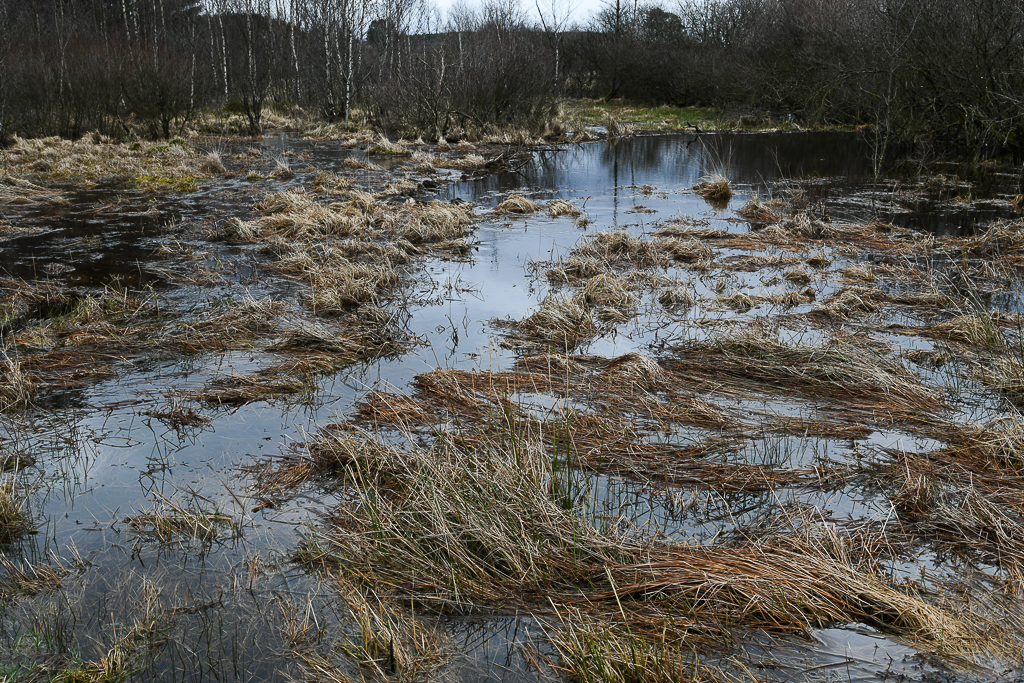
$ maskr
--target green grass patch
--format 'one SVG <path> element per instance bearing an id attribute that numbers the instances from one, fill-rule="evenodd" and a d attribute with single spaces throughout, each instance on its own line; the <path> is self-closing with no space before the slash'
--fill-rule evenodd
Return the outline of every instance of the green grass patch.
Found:
<path id="1" fill-rule="evenodd" d="M 131 182 L 137 187 L 150 190 L 172 190 L 180 192 L 197 192 L 200 188 L 198 178 L 190 176 L 176 177 L 162 177 L 142 174 L 134 177 Z"/>

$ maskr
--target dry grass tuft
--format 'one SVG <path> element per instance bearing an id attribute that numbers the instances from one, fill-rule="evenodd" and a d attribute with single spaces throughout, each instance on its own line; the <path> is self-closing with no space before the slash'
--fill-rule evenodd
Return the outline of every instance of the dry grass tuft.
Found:
<path id="1" fill-rule="evenodd" d="M 578 217 L 582 215 L 582 210 L 577 206 L 571 202 L 561 199 L 557 199 L 550 203 L 547 208 L 548 214 L 553 217 L 565 216 Z"/>
<path id="2" fill-rule="evenodd" d="M 547 279 L 553 283 L 573 283 L 591 278 L 609 272 L 609 266 L 604 260 L 596 257 L 576 254 L 570 254 L 566 259 L 558 261 L 556 266 L 546 272 Z"/>
<path id="3" fill-rule="evenodd" d="M 151 538 L 161 543 L 167 543 L 177 539 L 190 539 L 206 544 L 225 536 L 236 538 L 241 535 L 242 530 L 240 524 L 231 516 L 217 510 L 208 510 L 190 505 L 186 506 L 166 498 L 161 498 L 161 502 L 149 510 L 130 515 L 123 520 L 134 531 L 143 536 Z"/>
<path id="4" fill-rule="evenodd" d="M 23 408 L 29 405 L 35 393 L 35 386 L 28 374 L 23 370 L 21 362 L 17 357 L 12 358 L 3 350 L 3 357 L 0 361 L 0 412 Z"/>
<path id="5" fill-rule="evenodd" d="M 368 264 L 352 262 L 345 259 L 330 258 L 322 261 L 309 260 L 303 265 L 302 276 L 312 287 L 306 294 L 306 301 L 314 310 L 324 314 L 339 313 L 360 305 L 377 301 L 400 284 L 401 278 L 389 261 L 383 260 L 375 264 Z"/>
<path id="6" fill-rule="evenodd" d="M 856 339 L 837 338 L 818 344 L 786 344 L 767 334 L 750 332 L 723 337 L 714 342 L 702 342 L 676 347 L 678 358 L 662 365 L 684 383 L 696 383 L 698 387 L 708 386 L 725 393 L 774 392 L 828 402 L 869 415 L 884 422 L 895 420 L 919 421 L 948 409 L 942 392 L 925 384 L 898 360 L 885 357 L 869 345 Z"/>
<path id="7" fill-rule="evenodd" d="M 212 151 L 203 158 L 199 165 L 199 169 L 204 173 L 211 175 L 223 175 L 228 172 L 218 151 Z"/>
<path id="8" fill-rule="evenodd" d="M 383 171 L 383 168 L 365 159 L 354 157 L 350 157 L 343 160 L 341 164 L 343 167 L 354 170 L 364 170 L 374 172 Z"/>
<path id="9" fill-rule="evenodd" d="M 619 322 L 629 319 L 633 314 L 638 301 L 636 296 L 628 290 L 628 282 L 611 274 L 600 274 L 586 281 L 574 299 L 583 305 L 593 309 L 598 319 L 605 322 Z"/>
<path id="10" fill-rule="evenodd" d="M 447 203 L 435 200 L 425 204 L 415 204 L 399 215 L 398 219 L 403 225 L 398 231 L 399 237 L 406 239 L 413 243 L 450 241 L 462 238 L 472 226 L 475 216 L 469 203 Z"/>
<path id="11" fill-rule="evenodd" d="M 7 542 L 32 530 L 31 520 L 28 512 L 27 503 L 24 493 L 16 487 L 13 480 L 5 476 L 0 482 L 0 541 Z"/>
<path id="12" fill-rule="evenodd" d="M 882 575 L 856 566 L 847 546 L 832 527 L 815 528 L 802 535 L 771 536 L 756 543 L 710 548 L 655 541 L 640 543 L 610 531 L 601 530 L 573 509 L 572 497 L 541 443 L 529 432 L 498 433 L 468 449 L 443 441 L 430 450 L 415 446 L 399 449 L 369 443 L 356 449 L 372 460 L 345 470 L 356 496 L 300 553 L 300 560 L 316 566 L 336 567 L 348 579 L 445 609 L 522 608 L 557 628 L 562 604 L 580 610 L 584 621 L 608 629 L 617 624 L 622 632 L 653 642 L 668 629 L 695 639 L 729 636 L 735 628 L 806 634 L 824 624 L 864 622 L 932 648 L 968 655 L 989 644 L 980 625 L 898 590 Z"/>
<path id="13" fill-rule="evenodd" d="M 638 353 L 629 353 L 612 360 L 601 372 L 600 381 L 607 384 L 618 385 L 624 384 L 630 387 L 639 387 L 649 391 L 655 391 L 664 386 L 666 375 L 658 363 L 651 357 Z"/>
<path id="14" fill-rule="evenodd" d="M 845 280 L 857 282 L 871 282 L 875 280 L 874 270 L 871 264 L 865 263 L 858 263 L 845 268 L 838 270 Z"/>
<path id="15" fill-rule="evenodd" d="M 704 269 L 709 268 L 713 257 L 713 252 L 699 241 L 695 239 L 684 240 L 672 237 L 665 237 L 654 241 L 654 247 L 669 256 L 672 260 L 690 264 L 702 264 Z"/>
<path id="16" fill-rule="evenodd" d="M 338 646 L 340 652 L 359 667 L 361 678 L 368 674 L 375 680 L 389 680 L 392 675 L 407 681 L 429 681 L 431 674 L 452 657 L 451 643 L 442 630 L 411 614 L 398 601 L 384 599 L 338 576 L 334 583 L 356 626 L 356 637 L 346 636 Z"/>
<path id="17" fill-rule="evenodd" d="M 264 401 L 275 398 L 307 393 L 310 387 L 298 378 L 281 374 L 275 367 L 252 376 L 234 375 L 217 379 L 210 383 L 207 388 L 192 397 L 198 400 L 214 405 L 227 405 L 236 406 L 258 401 Z"/>
<path id="18" fill-rule="evenodd" d="M 638 267 L 648 267 L 666 264 L 666 256 L 654 242 L 634 236 L 623 230 L 597 233 L 589 237 L 572 253 L 580 257 L 597 259 L 612 264 L 628 264 Z"/>
<path id="19" fill-rule="evenodd" d="M 838 290 L 825 299 L 815 310 L 841 320 L 847 320 L 857 315 L 871 314 L 879 310 L 888 301 L 888 297 L 878 288 L 855 286 L 847 286 Z"/>
<path id="20" fill-rule="evenodd" d="M 0 554 L 0 598 L 10 600 L 19 597 L 35 595 L 41 593 L 58 591 L 62 586 L 62 580 L 69 573 L 58 561 L 58 565 L 31 564 L 27 562 L 17 563 L 4 554 Z"/>
<path id="21" fill-rule="evenodd" d="M 762 238 L 774 241 L 789 242 L 801 239 L 828 239 L 837 237 L 841 234 L 829 224 L 813 218 L 805 213 L 799 213 L 795 217 L 770 225 L 760 233 Z"/>
<path id="22" fill-rule="evenodd" d="M 808 271 L 802 268 L 794 268 L 784 271 L 782 278 L 789 282 L 799 286 L 805 286 L 811 283 L 812 275 Z"/>
<path id="23" fill-rule="evenodd" d="M 737 311 L 739 313 L 745 313 L 751 310 L 755 305 L 754 299 L 748 295 L 742 292 L 737 291 L 730 294 L 720 296 L 716 298 L 716 305 Z"/>
<path id="24" fill-rule="evenodd" d="M 713 204 L 725 204 L 733 195 L 730 180 L 723 174 L 717 174 L 712 176 L 704 178 L 696 185 L 692 189 L 696 191 L 701 197 Z"/>
<path id="25" fill-rule="evenodd" d="M 275 167 L 271 172 L 271 176 L 280 179 L 288 179 L 292 178 L 296 175 L 289 165 L 287 161 L 281 158 L 275 159 Z"/>
<path id="26" fill-rule="evenodd" d="M 538 310 L 520 321 L 497 320 L 492 323 L 509 328 L 513 331 L 507 335 L 503 345 L 510 347 L 530 347 L 543 346 L 560 349 L 566 352 L 573 350 L 598 334 L 598 328 L 591 309 L 577 298 L 560 295 L 549 295 L 542 301 Z"/>
<path id="27" fill-rule="evenodd" d="M 794 292 L 776 293 L 757 298 L 774 306 L 778 306 L 787 309 L 807 304 L 815 301 L 815 295 L 813 290 L 809 289 L 802 292 Z"/>
<path id="28" fill-rule="evenodd" d="M 31 182 L 0 171 L 0 204 L 34 205 L 41 204 L 49 204 L 66 205 L 70 203 L 60 192 L 49 190 Z"/>
<path id="29" fill-rule="evenodd" d="M 531 214 L 540 210 L 542 206 L 516 193 L 512 193 L 504 200 L 498 204 L 494 211 L 495 214 L 518 214 L 522 215 Z"/>
<path id="30" fill-rule="evenodd" d="M 773 209 L 781 206 L 781 202 L 776 201 L 762 202 L 759 197 L 755 196 L 746 202 L 740 209 L 736 210 L 737 215 L 745 219 L 749 222 L 757 224 L 768 225 L 780 222 L 784 217 Z"/>
<path id="31" fill-rule="evenodd" d="M 680 286 L 668 288 L 662 291 L 658 298 L 658 301 L 666 311 L 673 312 L 681 311 L 690 308 L 696 303 L 695 298 L 692 292 L 688 287 Z"/>
<path id="32" fill-rule="evenodd" d="M 312 188 L 316 191 L 329 193 L 342 192 L 351 188 L 354 184 L 351 179 L 333 173 L 321 171 L 312 179 L 311 184 Z"/>

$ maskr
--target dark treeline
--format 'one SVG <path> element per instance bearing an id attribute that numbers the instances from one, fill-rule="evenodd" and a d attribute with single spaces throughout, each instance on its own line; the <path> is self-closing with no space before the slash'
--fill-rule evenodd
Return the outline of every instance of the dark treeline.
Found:
<path id="1" fill-rule="evenodd" d="M 952 151 L 984 156 L 1024 153 L 1024 3 L 1019 0 L 681 0 L 672 11 L 613 0 L 584 33 L 574 35 L 577 72 L 593 78 L 585 85 L 595 94 L 683 104 L 708 104 L 792 114 L 810 123 L 877 124 L 883 144 L 931 143 Z"/>
<path id="2" fill-rule="evenodd" d="M 486 0 L 477 8 L 457 4 L 445 18 L 423 0 L 0 0 L 0 134 L 77 136 L 93 130 L 112 135 L 172 136 L 201 112 L 220 111 L 243 115 L 248 132 L 259 132 L 269 105 L 336 122 L 347 121 L 357 108 L 381 129 L 433 138 L 500 126 L 542 131 L 562 97 L 622 98 L 655 104 L 699 104 L 795 116 L 809 123 L 874 124 L 886 149 L 928 143 L 984 156 L 1024 154 L 1024 4 L 1016 0 L 683 0 L 674 6 L 612 0 L 584 25 L 569 25 L 559 0 L 538 7 L 540 20 L 530 20 L 516 0 Z"/>

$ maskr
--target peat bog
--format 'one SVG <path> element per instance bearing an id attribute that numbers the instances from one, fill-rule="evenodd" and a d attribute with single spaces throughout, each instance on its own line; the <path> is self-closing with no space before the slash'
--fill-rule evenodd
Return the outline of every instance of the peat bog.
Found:
<path id="1" fill-rule="evenodd" d="M 325 141 L 278 134 L 244 143 L 202 139 L 128 148 L 103 139 L 20 141 L 1 153 L 0 286 L 0 670 L 7 680 L 855 680 L 883 677 L 965 681 L 1019 678 L 1024 622 L 1024 336 L 1021 303 L 1024 232 L 1017 178 L 986 169 L 873 180 L 869 141 L 855 133 L 760 133 L 630 137 L 527 150 L 465 144 L 441 148 L 369 137 Z"/>

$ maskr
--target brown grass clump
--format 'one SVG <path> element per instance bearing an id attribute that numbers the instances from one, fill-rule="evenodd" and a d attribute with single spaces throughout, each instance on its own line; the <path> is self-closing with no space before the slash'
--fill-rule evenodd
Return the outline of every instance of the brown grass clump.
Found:
<path id="1" fill-rule="evenodd" d="M 573 253 L 581 257 L 587 257 L 599 259 L 611 264 L 629 264 L 638 267 L 647 267 L 665 264 L 665 256 L 655 243 L 649 240 L 633 236 L 625 230 L 598 233 L 587 238 L 582 245 L 576 248 Z"/>
<path id="2" fill-rule="evenodd" d="M 203 172 L 209 175 L 223 175 L 228 172 L 218 151 L 212 151 L 203 158 L 199 165 L 199 169 Z"/>
<path id="3" fill-rule="evenodd" d="M 311 186 L 315 191 L 329 193 L 342 192 L 349 189 L 353 186 L 353 181 L 349 178 L 344 177 L 333 173 L 321 171 L 315 176 L 311 182 Z"/>
<path id="4" fill-rule="evenodd" d="M 606 128 L 608 138 L 614 138 L 631 135 L 633 132 L 633 126 L 620 120 L 610 112 L 606 111 L 602 116 L 601 124 Z M 579 143 L 587 138 L 581 138 L 578 134 L 575 139 Z"/>
<path id="5" fill-rule="evenodd" d="M 231 537 L 236 537 L 241 534 L 241 528 L 238 522 L 229 515 L 217 510 L 209 510 L 191 505 L 186 506 L 163 497 L 159 504 L 150 509 L 126 517 L 124 521 L 137 534 L 152 538 L 161 543 L 167 543 L 177 538 L 190 539 L 203 543 L 209 543 L 227 534 Z"/>
<path id="6" fill-rule="evenodd" d="M 649 391 L 655 391 L 662 387 L 666 380 L 666 375 L 657 362 L 651 357 L 638 353 L 630 353 L 619 357 L 610 362 L 601 372 L 600 381 L 605 384 L 620 385 L 624 384 L 630 387 L 630 394 L 634 386 Z"/>
<path id="7" fill-rule="evenodd" d="M 375 301 L 401 283 L 399 275 L 390 262 L 384 260 L 374 264 L 367 264 L 332 258 L 324 261 L 307 261 L 302 270 L 302 276 L 312 287 L 306 294 L 306 301 L 313 309 L 322 313 L 337 313 L 359 305 Z"/>
<path id="8" fill-rule="evenodd" d="M 865 263 L 858 263 L 845 268 L 838 270 L 845 280 L 859 282 L 870 282 L 875 280 L 875 276 L 871 264 Z"/>
<path id="9" fill-rule="evenodd" d="M 343 167 L 354 170 L 365 170 L 373 172 L 383 171 L 382 167 L 367 160 L 362 158 L 350 157 L 343 160 L 341 164 Z"/>
<path id="10" fill-rule="evenodd" d="M 924 384 L 899 361 L 882 356 L 867 344 L 854 340 L 838 338 L 819 344 L 786 344 L 766 334 L 746 333 L 724 337 L 713 343 L 697 343 L 676 347 L 677 358 L 661 364 L 682 382 L 712 387 L 718 392 L 747 394 L 764 391 L 800 396 L 843 406 L 885 422 L 897 419 L 919 421 L 948 409 L 941 392 Z"/>
<path id="11" fill-rule="evenodd" d="M 742 292 L 737 291 L 730 294 L 719 296 L 716 300 L 717 305 L 737 311 L 739 313 L 744 313 L 750 311 L 755 305 L 754 299 L 748 295 Z"/>
<path id="12" fill-rule="evenodd" d="M 0 554 L 0 598 L 10 600 L 18 597 L 35 595 L 40 593 L 58 591 L 62 586 L 62 581 L 69 571 L 59 563 L 55 565 L 38 564 L 34 565 L 24 562 L 18 563 L 9 558 L 4 554 Z"/>
<path id="13" fill-rule="evenodd" d="M 335 577 L 333 582 L 357 629 L 356 636 L 345 634 L 336 649 L 359 668 L 358 677 L 365 679 L 367 672 L 375 680 L 386 680 L 395 675 L 406 681 L 427 681 L 435 671 L 452 657 L 452 644 L 444 631 L 409 612 L 399 601 L 381 597 L 371 589 L 363 588 L 340 577 Z M 324 658 L 307 648 L 299 653 L 307 667 L 324 675 Z M 318 677 L 317 680 L 355 680 L 342 674 L 337 679 L 327 675 Z"/>
<path id="14" fill-rule="evenodd" d="M 31 182 L 4 172 L 0 172 L 0 204 L 18 204 L 22 205 L 53 204 L 66 205 L 70 202 L 59 192 L 44 188 Z"/>
<path id="15" fill-rule="evenodd" d="M 34 383 L 23 369 L 20 361 L 17 357 L 12 358 L 3 350 L 3 356 L 0 360 L 0 412 L 22 408 L 29 405 L 35 393 Z"/>
<path id="16" fill-rule="evenodd" d="M 1021 321 L 1014 316 L 994 315 L 987 312 L 962 314 L 930 325 L 927 330 L 930 335 L 991 351 L 1003 351 L 1007 345 L 1007 336 L 1004 332 L 1005 325 L 1019 328 Z"/>
<path id="17" fill-rule="evenodd" d="M 471 226 L 475 218 L 470 203 L 447 203 L 437 200 L 424 204 L 416 204 L 397 216 L 402 225 L 397 234 L 413 243 L 428 242 L 441 242 L 455 240 L 463 237 Z"/>
<path id="18" fill-rule="evenodd" d="M 553 217 L 565 216 L 578 217 L 582 215 L 582 210 L 577 206 L 571 202 L 561 199 L 557 199 L 550 203 L 547 208 L 548 214 Z"/>
<path id="19" fill-rule="evenodd" d="M 503 345 L 515 347 L 547 346 L 568 352 L 594 337 L 599 332 L 591 309 L 575 298 L 562 295 L 550 295 L 542 301 L 538 310 L 520 321 L 497 320 L 492 322 L 498 325 L 511 328 L 512 332 L 507 335 Z"/>
<path id="20" fill-rule="evenodd" d="M 768 202 L 762 202 L 759 197 L 754 196 L 743 205 L 740 209 L 736 210 L 737 215 L 752 223 L 767 225 L 777 223 L 782 220 L 783 216 L 774 210 L 782 203 L 776 201 Z"/>
<path id="21" fill-rule="evenodd" d="M 554 283 L 572 283 L 591 278 L 609 272 L 609 266 L 604 260 L 597 257 L 577 254 L 570 254 L 566 259 L 558 261 L 556 266 L 548 270 L 546 274 L 547 279 Z"/>
<path id="22" fill-rule="evenodd" d="M 766 302 L 774 306 L 778 306 L 787 309 L 807 304 L 816 300 L 812 290 L 808 289 L 803 292 L 794 292 L 776 293 L 761 297 L 757 297 L 757 300 Z"/>
<path id="23" fill-rule="evenodd" d="M 794 268 L 785 271 L 782 277 L 789 282 L 801 286 L 805 286 L 811 283 L 812 277 L 811 273 L 802 268 Z"/>
<path id="24" fill-rule="evenodd" d="M 822 303 L 814 310 L 841 320 L 847 320 L 857 315 L 863 315 L 876 312 L 888 301 L 888 297 L 878 288 L 855 286 L 847 286 L 838 290 L 822 301 Z"/>
<path id="25" fill-rule="evenodd" d="M 723 174 L 717 174 L 712 176 L 704 178 L 696 185 L 693 188 L 702 198 L 714 204 L 725 204 L 733 195 L 730 180 Z"/>
<path id="26" fill-rule="evenodd" d="M 626 281 L 609 274 L 601 274 L 587 280 L 575 299 L 585 306 L 593 308 L 598 319 L 605 322 L 619 322 L 629 319 L 633 315 L 637 302 L 637 297 L 628 289 Z"/>
<path id="27" fill-rule="evenodd" d="M 531 201 L 523 196 L 516 193 L 512 193 L 504 200 L 498 204 L 494 211 L 495 214 L 517 214 L 522 215 L 531 214 L 541 209 L 542 206 Z"/>
<path id="28" fill-rule="evenodd" d="M 258 401 L 264 401 L 274 398 L 294 395 L 309 392 L 309 387 L 297 378 L 282 375 L 276 368 L 259 372 L 254 376 L 234 375 L 217 379 L 210 383 L 207 388 L 192 397 L 196 399 L 212 405 L 227 405 L 236 406 Z"/>
<path id="29" fill-rule="evenodd" d="M 674 261 L 692 264 L 699 263 L 704 263 L 706 267 L 710 267 L 710 262 L 713 257 L 713 252 L 699 241 L 695 239 L 684 240 L 672 237 L 665 237 L 654 241 L 654 247 L 668 255 Z"/>
<path id="30" fill-rule="evenodd" d="M 391 445 L 377 441 L 359 433 L 329 428 L 320 431 L 316 438 L 309 440 L 275 462 L 255 466 L 249 469 L 258 477 L 255 488 L 259 495 L 269 498 L 281 497 L 311 482 L 342 481 L 358 476 L 361 471 L 370 476 L 382 467 L 380 463 L 396 458 L 397 450 Z"/>
<path id="31" fill-rule="evenodd" d="M 292 189 L 268 195 L 254 205 L 255 211 L 270 214 L 258 219 L 255 230 L 261 238 L 277 235 L 294 239 L 307 239 L 328 236 L 345 236 L 366 228 L 374 208 L 373 198 L 355 190 L 346 194 L 347 201 L 329 206 L 316 203 L 315 198 L 301 189 Z M 237 230 L 237 225 L 231 225 L 240 234 L 247 234 L 253 230 Z"/>
<path id="32" fill-rule="evenodd" d="M 367 155 L 386 156 L 410 156 L 411 152 L 401 143 L 397 142 L 393 142 L 383 135 L 379 135 L 373 145 L 368 148 Z"/>
<path id="33" fill-rule="evenodd" d="M 413 446 L 401 450 L 368 444 L 357 449 L 374 460 L 345 471 L 358 496 L 298 556 L 314 566 L 334 567 L 351 580 L 444 608 L 521 607 L 541 619 L 557 619 L 561 604 L 584 611 L 587 623 L 624 625 L 624 632 L 649 639 L 669 629 L 696 638 L 743 628 L 809 634 L 817 625 L 862 621 L 930 646 L 968 655 L 986 641 L 979 626 L 898 590 L 882 576 L 855 566 L 842 539 L 824 527 L 804 536 L 773 537 L 754 544 L 709 549 L 662 542 L 638 543 L 599 529 L 573 510 L 563 508 L 558 477 L 544 448 L 531 434 L 498 435 L 467 450 L 442 443 L 430 451 Z M 679 604 L 686 605 L 685 619 L 679 619 Z"/>
<path id="34" fill-rule="evenodd" d="M 760 234 L 764 239 L 787 242 L 803 238 L 810 239 L 826 239 L 838 237 L 840 233 L 829 224 L 813 218 L 806 213 L 799 213 L 794 217 L 768 226 Z"/>
<path id="35" fill-rule="evenodd" d="M 0 483 L 0 541 L 8 541 L 30 531 L 32 527 L 27 508 L 27 502 L 23 493 L 15 487 L 14 481 L 5 477 Z"/>
<path id="36" fill-rule="evenodd" d="M 1024 218 L 1010 221 L 1005 220 L 992 222 L 986 229 L 973 236 L 955 241 L 952 245 L 958 250 L 965 250 L 973 255 L 992 258 L 999 257 L 1019 257 L 1024 251 Z"/>
<path id="37" fill-rule="evenodd" d="M 666 311 L 675 312 L 687 309 L 691 307 L 696 303 L 695 298 L 692 292 L 688 287 L 678 286 L 668 288 L 662 291 L 658 298 L 658 301 Z"/>
<path id="38" fill-rule="evenodd" d="M 224 223 L 220 230 L 220 234 L 224 239 L 242 242 L 254 242 L 260 239 L 261 233 L 260 227 L 256 221 L 244 221 L 236 217 L 230 217 Z"/>

